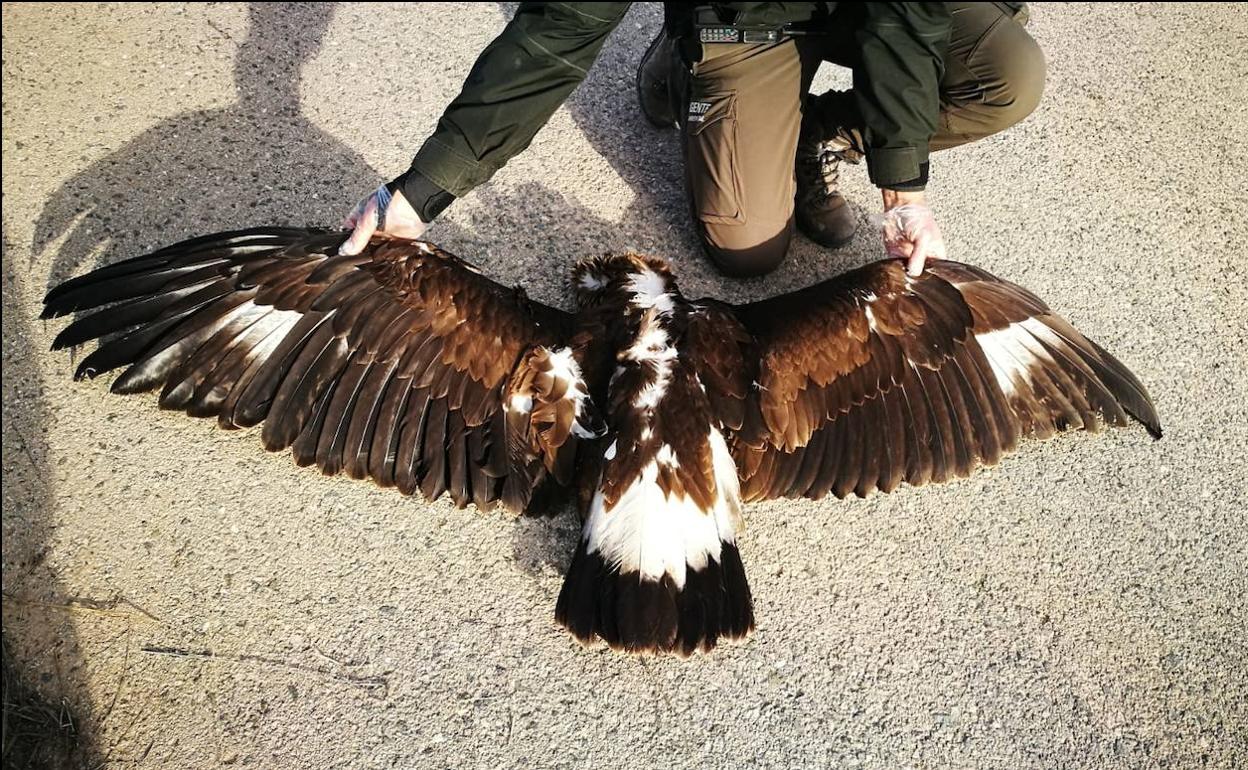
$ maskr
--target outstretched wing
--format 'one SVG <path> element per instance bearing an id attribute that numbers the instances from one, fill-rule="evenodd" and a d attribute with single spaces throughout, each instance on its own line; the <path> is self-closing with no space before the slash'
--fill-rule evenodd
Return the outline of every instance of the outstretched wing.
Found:
<path id="1" fill-rule="evenodd" d="M 1045 438 L 1065 429 L 1099 430 L 1105 425 L 1126 425 L 1134 417 L 1155 437 L 1162 435 L 1158 417 L 1145 389 L 1126 367 L 1067 323 L 1030 292 L 973 267 L 949 261 L 933 262 L 918 279 L 907 276 L 900 260 L 880 261 L 798 292 L 739 307 L 704 301 L 687 334 L 706 389 L 724 427 L 734 431 L 734 451 L 745 499 L 865 495 L 875 489 L 891 491 L 904 481 L 916 486 L 969 475 L 977 466 L 994 464 L 1026 435 Z"/>
<path id="2" fill-rule="evenodd" d="M 358 256 L 338 256 L 343 231 L 267 228 L 205 236 L 97 270 L 57 286 L 45 297 L 44 319 L 94 309 L 62 330 L 53 349 L 104 340 L 77 368 L 77 379 L 126 367 L 111 387 L 116 393 L 136 393 L 161 386 L 160 406 L 203 417 L 214 416 L 226 428 L 262 425 L 263 445 L 274 452 L 290 447 L 297 464 L 318 466 L 326 475 L 340 472 L 435 499 L 446 491 L 461 507 L 470 501 L 486 509 L 498 502 L 519 513 L 550 479 L 565 485 L 579 429 L 572 425 L 587 411 L 574 357 L 558 345 L 567 335 L 570 317 L 488 280 L 467 263 L 426 243 L 377 237 Z M 504 400 L 524 409 L 509 415 Z"/>

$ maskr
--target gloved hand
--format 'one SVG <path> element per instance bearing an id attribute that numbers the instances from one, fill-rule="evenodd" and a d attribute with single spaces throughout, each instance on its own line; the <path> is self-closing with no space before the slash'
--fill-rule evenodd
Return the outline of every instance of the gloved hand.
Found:
<path id="1" fill-rule="evenodd" d="M 891 256 L 907 259 L 907 270 L 910 275 L 919 276 L 927 259 L 946 259 L 946 253 L 942 235 L 936 223 L 934 213 L 925 203 L 921 193 L 898 193 L 885 190 L 884 197 L 886 210 L 880 220 L 886 252 Z"/>
<path id="2" fill-rule="evenodd" d="M 354 255 L 359 253 L 369 241 L 374 233 L 381 232 L 403 238 L 415 239 L 421 237 L 427 228 L 427 224 L 423 222 L 401 192 L 397 190 L 391 191 L 390 187 L 383 185 L 361 200 L 346 218 L 344 225 L 354 231 L 338 251 L 343 255 Z"/>

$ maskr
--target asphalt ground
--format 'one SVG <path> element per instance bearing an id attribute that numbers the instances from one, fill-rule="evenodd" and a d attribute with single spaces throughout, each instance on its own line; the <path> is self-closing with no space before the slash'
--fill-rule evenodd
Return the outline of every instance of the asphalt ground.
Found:
<path id="1" fill-rule="evenodd" d="M 1047 94 L 1032 118 L 996 137 L 936 156 L 930 193 L 953 256 L 1025 285 L 1133 368 L 1155 397 L 1167 434 L 1154 444 L 1140 428 L 1029 445 L 1000 465 L 958 483 L 860 499 L 751 505 L 741 546 L 757 604 L 758 630 L 748 643 L 689 660 L 636 659 L 577 646 L 552 621 L 554 602 L 579 529 L 573 515 L 523 521 L 409 499 L 344 478 L 325 478 L 261 450 L 257 436 L 156 410 L 153 397 L 111 397 L 104 381 L 73 383 L 71 356 L 46 352 L 59 324 L 36 321 L 42 292 L 63 278 L 191 236 L 256 224 L 334 225 L 365 191 L 403 170 L 478 53 L 505 22 L 510 6 L 5 5 L 3 11 L 3 563 L 5 639 L 27 678 L 53 701 L 69 703 L 91 752 L 109 767 L 194 768 L 568 767 L 1189 768 L 1242 766 L 1248 753 L 1248 572 L 1243 459 L 1248 448 L 1245 259 L 1248 158 L 1248 10 L 1244 5 L 1041 4 L 1028 27 L 1049 59 Z M 542 300 L 570 307 L 566 271 L 578 257 L 629 248 L 670 258 L 687 293 L 740 301 L 789 291 L 878 257 L 881 246 L 864 222 L 878 199 L 860 167 L 844 174 L 865 226 L 850 247 L 830 253 L 802 239 L 778 273 L 749 282 L 718 277 L 699 254 L 687 218 L 676 134 L 650 128 L 636 109 L 632 72 L 662 17 L 657 4 L 638 4 L 622 24 L 584 84 L 523 155 L 438 221 L 430 237 Z M 845 72 L 828 69 L 818 85 L 846 85 Z"/>

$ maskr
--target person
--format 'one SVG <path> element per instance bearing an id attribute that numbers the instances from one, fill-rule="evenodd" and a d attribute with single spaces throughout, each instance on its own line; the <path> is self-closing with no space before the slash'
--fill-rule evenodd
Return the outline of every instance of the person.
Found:
<path id="1" fill-rule="evenodd" d="M 691 211 L 706 255 L 727 276 L 758 276 L 777 268 L 786 254 L 795 228 L 822 245 L 836 248 L 851 240 L 858 221 L 838 189 L 841 164 L 865 161 L 871 182 L 881 190 L 883 237 L 888 254 L 906 259 L 910 274 L 918 274 L 926 260 L 945 258 L 944 239 L 924 195 L 931 171 L 929 153 L 979 140 L 1017 123 L 1035 109 L 1044 87 L 1045 57 L 1025 29 L 1027 10 L 1024 3 L 720 3 L 708 5 L 665 3 L 665 26 L 643 57 L 637 78 L 642 111 L 655 126 L 680 126 Z M 359 202 L 345 222 L 353 231 L 341 250 L 357 254 L 375 231 L 416 239 L 446 206 L 484 182 L 523 149 L 580 82 L 631 3 L 522 3 L 511 22 L 477 59 L 458 97 L 450 104 L 406 171 Z M 852 68 L 854 85 L 850 91 L 808 95 L 815 72 L 823 60 Z"/>

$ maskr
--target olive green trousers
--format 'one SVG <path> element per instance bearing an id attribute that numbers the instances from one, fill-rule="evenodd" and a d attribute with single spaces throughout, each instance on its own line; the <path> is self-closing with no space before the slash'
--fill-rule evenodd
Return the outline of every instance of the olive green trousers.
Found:
<path id="1" fill-rule="evenodd" d="M 703 44 L 700 61 L 693 62 L 681 116 L 687 183 L 692 213 L 706 253 L 723 273 L 739 276 L 761 275 L 776 268 L 785 257 L 794 229 L 794 156 L 802 132 L 825 135 L 837 131 L 856 137 L 852 99 L 841 93 L 809 98 L 807 92 L 820 63 L 826 61 L 853 68 L 849 31 L 843 36 L 836 34 L 789 39 L 769 44 Z M 940 89 L 939 125 L 929 147 L 934 151 L 954 147 L 997 133 L 1027 117 L 1039 103 L 1045 79 L 1045 59 L 1011 3 L 948 3 L 953 23 Z"/>

